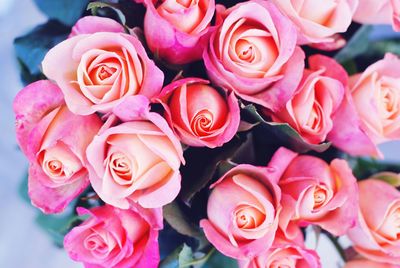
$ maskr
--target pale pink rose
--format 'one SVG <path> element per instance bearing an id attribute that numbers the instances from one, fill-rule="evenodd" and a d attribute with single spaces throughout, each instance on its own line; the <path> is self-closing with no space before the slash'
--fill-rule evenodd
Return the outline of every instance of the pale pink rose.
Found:
<path id="1" fill-rule="evenodd" d="M 295 23 L 298 29 L 298 40 L 300 44 L 319 43 L 329 43 L 336 42 L 335 37 L 336 33 L 342 33 L 346 32 L 351 23 L 353 15 L 358 4 L 358 0 L 326 0 L 322 1 L 318 0 L 272 0 L 280 9 L 285 14 Z"/>
<path id="2" fill-rule="evenodd" d="M 159 94 L 163 83 L 164 76 L 161 70 L 148 57 L 144 48 L 138 39 L 128 34 L 111 32 L 99 32 L 92 34 L 80 34 L 66 40 L 57 45 L 49 51 L 42 62 L 43 72 L 48 78 L 56 82 L 64 94 L 67 106 L 73 113 L 86 115 L 98 112 L 107 113 L 127 97 L 134 95 L 143 95 L 150 98 Z"/>
<path id="3" fill-rule="evenodd" d="M 103 129 L 100 134 L 96 136 L 88 147 L 87 154 L 89 165 L 90 182 L 101 199 L 108 204 L 125 209 L 129 208 L 129 203 L 136 202 L 147 208 L 161 207 L 174 200 L 179 193 L 181 178 L 179 170 L 183 155 L 181 144 L 169 127 L 167 122 L 157 113 L 149 112 L 149 101 L 143 96 L 131 96 L 118 106 L 114 108 L 114 113 L 124 122 L 115 126 Z"/>
<path id="4" fill-rule="evenodd" d="M 290 161 L 290 155 L 276 153 L 267 167 L 258 167 L 245 164 L 239 165 L 229 171 L 221 178 L 211 186 L 212 191 L 209 197 L 207 208 L 208 219 L 204 219 L 200 221 L 200 225 L 203 229 L 208 240 L 222 253 L 233 258 L 242 260 L 251 259 L 258 255 L 266 252 L 271 246 L 274 240 L 278 225 L 279 216 L 282 208 L 280 203 L 281 199 L 281 191 L 277 184 L 287 162 Z"/>
<path id="5" fill-rule="evenodd" d="M 328 57 L 320 55 L 314 55 L 309 58 L 309 68 L 304 71 L 303 78 L 293 98 L 289 100 L 284 109 L 272 114 L 273 121 L 281 123 L 287 123 L 292 127 L 308 142 L 312 144 L 318 144 L 326 140 L 327 134 L 332 130 L 333 124 L 332 117 L 338 108 L 342 101 L 344 93 L 344 86 L 347 75 L 346 71 L 334 60 Z"/>
<path id="6" fill-rule="evenodd" d="M 358 220 L 356 226 L 348 231 L 347 235 L 353 243 L 355 250 L 366 258 L 379 262 L 383 262 L 395 265 L 400 265 L 400 193 L 397 189 L 385 182 L 374 179 L 370 179 L 359 182 L 359 192 L 360 198 L 359 205 L 360 207 Z"/>
<path id="7" fill-rule="evenodd" d="M 183 143 L 192 146 L 206 146 L 212 148 L 218 147 L 231 140 L 238 130 L 240 119 L 240 111 L 237 99 L 233 93 L 228 94 L 219 92 L 214 88 L 210 86 L 208 81 L 197 78 L 185 78 L 174 82 L 164 88 L 160 96 L 158 101 L 162 103 L 165 109 L 165 116 L 170 125 Z"/>
<path id="8" fill-rule="evenodd" d="M 144 32 L 147 43 L 151 51 L 156 55 L 169 63 L 176 64 L 183 64 L 195 61 L 201 59 L 202 53 L 208 42 L 211 31 L 210 24 L 215 12 L 215 0 L 164 0 L 160 1 L 144 0 L 143 1 L 147 8 L 144 20 Z"/>
<path id="9" fill-rule="evenodd" d="M 357 259 L 347 262 L 344 267 L 345 268 L 399 268 L 400 266 L 388 264 L 386 263 L 375 262 L 367 259 Z"/>
<path id="10" fill-rule="evenodd" d="M 282 267 L 289 268 L 321 268 L 320 258 L 314 250 L 309 250 L 305 248 L 304 244 L 298 245 L 284 239 L 277 237 L 274 242 L 272 248 L 267 252 L 248 260 L 239 261 L 239 268 L 278 268 Z"/>
<path id="11" fill-rule="evenodd" d="M 72 259 L 83 263 L 86 268 L 152 268 L 158 267 L 159 262 L 158 231 L 163 228 L 161 209 L 144 209 L 137 205 L 133 205 L 129 210 L 123 210 L 107 205 L 88 210 L 83 208 L 78 208 L 78 215 L 89 215 L 88 219 L 78 226 L 73 228 L 64 238 L 64 247 Z"/>
<path id="12" fill-rule="evenodd" d="M 383 60 L 378 61 L 367 68 L 363 73 L 352 76 L 350 80 L 348 96 L 345 98 L 334 119 L 334 127 L 328 138 L 337 147 L 344 151 L 353 155 L 363 155 L 382 156 L 376 145 L 388 141 L 400 139 L 400 73 L 397 71 L 400 67 L 400 60 L 397 56 L 388 53 Z"/>
<path id="13" fill-rule="evenodd" d="M 86 167 L 86 159 L 85 152 L 88 145 L 101 127 L 102 123 L 98 115 L 82 116 L 76 115 L 70 112 L 65 105 L 61 91 L 56 85 L 46 80 L 41 80 L 29 85 L 19 92 L 14 101 L 14 110 L 16 118 L 16 132 L 18 142 L 22 151 L 27 157 L 30 164 L 29 168 L 28 191 L 33 204 L 46 213 L 57 213 L 63 211 L 66 206 L 88 186 L 89 182 Z"/>
<path id="14" fill-rule="evenodd" d="M 72 28 L 69 38 L 82 34 L 92 34 L 98 32 L 111 32 L 122 33 L 125 31 L 123 26 L 119 23 L 112 19 L 103 17 L 93 16 L 85 16 L 78 20 Z"/>
<path id="15" fill-rule="evenodd" d="M 358 195 L 357 182 L 351 170 L 346 161 L 339 159 L 335 159 L 329 164 L 317 157 L 304 155 L 297 156 L 291 152 L 293 159 L 287 162 L 287 167 L 279 182 L 282 192 L 282 212 L 280 216 L 279 225 L 287 238 L 292 239 L 298 235 L 299 227 L 304 227 L 311 224 L 317 225 L 335 235 L 344 235 L 349 229 L 355 225 L 357 214 Z"/>
<path id="16" fill-rule="evenodd" d="M 365 24 L 392 24 L 394 29 L 399 32 L 400 28 L 400 0 L 378 0 L 380 1 L 373 0 L 359 0 L 359 4 L 357 9 L 353 17 L 354 21 Z"/>
<path id="17" fill-rule="evenodd" d="M 220 5 L 217 9 L 217 28 L 210 38 L 210 44 L 203 54 L 204 63 L 211 81 L 218 86 L 228 90 L 232 90 L 239 96 L 245 100 L 259 104 L 274 111 L 280 110 L 293 95 L 301 79 L 304 67 L 304 53 L 296 44 L 296 29 L 292 22 L 281 13 L 270 1 L 254 0 L 240 3 L 226 10 Z"/>

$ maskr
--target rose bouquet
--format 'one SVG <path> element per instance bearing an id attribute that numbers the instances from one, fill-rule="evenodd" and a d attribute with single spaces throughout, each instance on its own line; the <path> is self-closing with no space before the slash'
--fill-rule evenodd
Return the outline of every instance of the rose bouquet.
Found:
<path id="1" fill-rule="evenodd" d="M 342 256 L 346 267 L 400 267 L 400 191 L 400 165 L 382 162 L 383 156 L 377 144 L 400 139 L 400 69 L 399 46 L 394 39 L 371 39 L 372 24 L 392 24 L 395 31 L 400 29 L 400 5 L 397 1 L 347 0 L 257 0 L 243 1 L 185 0 L 53 1 L 36 0 L 39 7 L 51 20 L 14 41 L 23 79 L 27 86 L 18 93 L 14 101 L 18 145 L 29 161 L 27 191 L 32 204 L 41 210 L 38 221 L 68 253 L 72 259 L 83 263 L 85 267 L 270 267 L 321 267 L 321 260 L 316 250 L 305 243 L 309 232 L 329 238 Z M 341 237 L 347 237 L 351 243 L 344 244 Z"/>

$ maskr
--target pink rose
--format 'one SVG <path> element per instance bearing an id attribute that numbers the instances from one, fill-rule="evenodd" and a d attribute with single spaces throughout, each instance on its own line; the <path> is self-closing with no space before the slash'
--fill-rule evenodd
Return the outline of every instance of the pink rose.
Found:
<path id="1" fill-rule="evenodd" d="M 174 200 L 179 193 L 181 177 L 179 172 L 180 164 L 183 159 L 182 147 L 165 120 L 158 114 L 149 112 L 149 101 L 143 96 L 131 96 L 118 106 L 114 108 L 114 113 L 124 122 L 118 125 L 102 129 L 101 133 L 94 138 L 87 150 L 87 155 L 89 166 L 90 181 L 94 189 L 103 201 L 111 205 L 124 209 L 129 208 L 130 201 L 136 202 L 146 208 L 160 207 Z"/>
<path id="2" fill-rule="evenodd" d="M 281 192 L 277 184 L 282 170 L 279 166 L 284 165 L 286 158 L 277 159 L 273 158 L 269 165 L 273 168 L 263 167 L 257 167 L 245 164 L 237 166 L 229 171 L 215 183 L 211 186 L 212 191 L 209 197 L 207 209 L 208 219 L 204 219 L 200 221 L 200 226 L 202 227 L 207 238 L 219 251 L 226 255 L 236 259 L 244 259 L 253 258 L 258 255 L 266 252 L 272 245 L 278 225 L 278 221 L 281 208 L 280 202 L 281 198 Z"/>
<path id="3" fill-rule="evenodd" d="M 329 232 L 337 236 L 345 234 L 349 228 L 354 226 L 357 216 L 358 189 L 356 180 L 351 170 L 346 161 L 339 159 L 335 159 L 329 164 L 319 158 L 313 156 L 303 155 L 298 156 L 294 153 L 285 149 L 280 152 L 291 156 L 291 160 L 287 161 L 287 167 L 279 182 L 282 192 L 282 212 L 280 216 L 279 225 L 287 238 L 292 239 L 297 236 L 299 231 L 298 227 L 304 227 L 310 224 L 318 225 Z"/>
<path id="4" fill-rule="evenodd" d="M 374 0 L 359 0 L 359 4 L 353 18 L 356 22 L 367 24 L 392 24 L 394 29 L 398 32 L 400 29 L 400 0 L 382 0 L 378 1 Z"/>
<path id="5" fill-rule="evenodd" d="M 129 268 L 133 267 L 138 268 L 157 268 L 159 263 L 158 232 L 162 227 L 162 214 L 161 209 L 144 209 L 136 205 L 127 210 L 123 210 L 106 205 L 89 210 L 82 208 L 78 208 L 78 215 L 89 215 L 88 219 L 78 226 L 72 229 L 64 238 L 64 246 L 70 257 L 76 261 L 82 262 L 86 268 Z"/>
<path id="6" fill-rule="evenodd" d="M 272 114 L 273 121 L 283 123 L 287 123 L 291 126 L 308 142 L 314 144 L 318 144 L 326 140 L 327 134 L 331 131 L 333 126 L 332 117 L 338 108 L 342 101 L 344 93 L 344 85 L 341 81 L 347 79 L 347 73 L 336 61 L 328 57 L 320 55 L 314 55 L 309 58 L 309 68 L 304 71 L 303 78 L 293 98 L 287 103 L 285 108 L 278 112 Z"/>
<path id="7" fill-rule="evenodd" d="M 280 110 L 291 98 L 300 81 L 304 67 L 304 53 L 296 44 L 297 36 L 295 26 L 269 1 L 253 0 L 238 4 L 226 10 L 221 5 L 217 10 L 217 30 L 210 36 L 210 44 L 204 52 L 203 57 L 209 77 L 216 85 L 228 90 L 232 90 L 245 100 L 259 104 L 274 111 Z"/>
<path id="8" fill-rule="evenodd" d="M 400 105 L 399 96 L 400 85 L 398 82 L 400 75 L 397 71 L 400 67 L 400 59 L 396 56 L 392 54 L 386 54 L 385 58 L 369 66 L 363 73 L 352 76 L 350 80 L 348 95 L 339 109 L 334 119 L 334 127 L 328 138 L 338 148 L 353 155 L 363 155 L 382 156 L 375 145 L 387 141 L 400 139 Z"/>
<path id="9" fill-rule="evenodd" d="M 164 88 L 162 92 L 159 100 L 163 105 L 165 109 L 165 115 L 167 120 L 183 143 L 193 146 L 206 146 L 212 148 L 222 145 L 231 140 L 238 130 L 240 119 L 240 111 L 237 99 L 232 92 L 228 95 L 219 93 L 216 89 L 208 85 L 208 81 L 197 78 L 186 78 L 174 82 Z"/>
<path id="10" fill-rule="evenodd" d="M 384 262 L 400 266 L 400 192 L 386 182 L 374 179 L 369 179 L 359 182 L 359 191 L 360 199 L 359 203 L 360 209 L 357 224 L 354 228 L 350 229 L 347 234 L 353 243 L 355 250 L 366 258 L 379 262 Z"/>
<path id="11" fill-rule="evenodd" d="M 293 268 L 299 267 L 300 268 L 321 268 L 320 260 L 319 257 L 315 251 L 306 249 L 303 243 L 300 247 L 300 245 L 293 244 L 291 242 L 281 238 L 276 239 L 272 248 L 268 252 L 258 256 L 252 259 L 243 261 L 239 261 L 239 268 L 278 268 L 282 267 Z"/>
<path id="12" fill-rule="evenodd" d="M 364 259 L 357 259 L 347 262 L 344 268 L 386 268 L 397 268 L 400 266 L 391 265 L 391 264 L 375 262 L 370 260 Z"/>
<path id="13" fill-rule="evenodd" d="M 88 145 L 101 127 L 102 123 L 98 116 L 94 115 L 86 116 L 81 116 L 71 113 L 65 105 L 61 91 L 57 86 L 46 80 L 41 80 L 29 85 L 19 92 L 14 101 L 14 110 L 16 117 L 16 132 L 18 142 L 22 151 L 27 157 L 29 161 L 29 195 L 33 204 L 45 213 L 57 213 L 63 211 L 66 206 L 87 187 L 89 183 L 87 170 L 85 152 Z"/>
<path id="14" fill-rule="evenodd" d="M 298 29 L 298 40 L 300 44 L 319 43 L 330 43 L 335 42 L 335 34 L 346 32 L 351 23 L 353 15 L 358 4 L 358 0 L 327 0 L 323 1 L 317 0 L 272 0 L 280 9 L 286 15 L 295 23 Z"/>
<path id="15" fill-rule="evenodd" d="M 201 59 L 202 53 L 208 42 L 210 34 L 210 24 L 215 11 L 215 0 L 188 0 L 184 1 L 170 0 L 155 1 L 151 0 L 143 0 L 147 8 L 144 21 L 144 32 L 147 43 L 151 51 L 162 59 L 173 64 L 183 64 L 195 61 Z"/>
<path id="16" fill-rule="evenodd" d="M 124 33 L 124 27 L 120 24 L 114 20 L 108 18 L 95 16 L 85 16 L 78 20 L 72 28 L 69 38 L 71 38 L 77 35 L 84 34 L 93 34 L 97 32 L 109 32 Z"/>
<path id="17" fill-rule="evenodd" d="M 45 57 L 42 64 L 44 74 L 50 79 L 55 81 L 63 92 L 67 106 L 73 113 L 86 115 L 96 112 L 108 113 L 115 106 L 129 96 L 141 94 L 150 98 L 159 94 L 163 83 L 163 73 L 148 57 L 145 50 L 139 40 L 129 34 L 110 32 L 97 32 L 93 34 L 81 34 L 65 40 L 50 50 Z"/>

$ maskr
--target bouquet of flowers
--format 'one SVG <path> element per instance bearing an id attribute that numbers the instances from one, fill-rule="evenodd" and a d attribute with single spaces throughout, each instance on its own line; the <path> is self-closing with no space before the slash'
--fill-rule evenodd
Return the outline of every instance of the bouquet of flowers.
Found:
<path id="1" fill-rule="evenodd" d="M 27 86 L 19 92 L 14 101 L 17 137 L 20 148 L 29 161 L 28 192 L 31 203 L 42 211 L 37 220 L 67 252 L 72 259 L 83 263 L 87 267 L 135 267 L 139 268 L 168 267 L 321 267 L 321 260 L 314 248 L 305 246 L 306 236 L 314 231 L 316 237 L 327 236 L 337 248 L 346 267 L 400 267 L 400 191 L 400 165 L 376 160 L 385 157 L 376 145 L 400 138 L 400 59 L 395 54 L 400 52 L 400 45 L 393 39 L 371 39 L 372 26 L 360 24 L 391 23 L 395 31 L 400 29 L 400 4 L 394 0 L 251 0 L 247 1 L 223 0 L 111 0 L 105 1 L 35 0 L 39 8 L 49 16 L 49 21 L 14 41 L 23 79 Z M 345 247 L 342 236 L 352 241 Z"/>

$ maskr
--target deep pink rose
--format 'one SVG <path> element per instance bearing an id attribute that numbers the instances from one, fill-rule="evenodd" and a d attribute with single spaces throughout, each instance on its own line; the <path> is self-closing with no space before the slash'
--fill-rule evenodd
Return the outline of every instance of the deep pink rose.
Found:
<path id="1" fill-rule="evenodd" d="M 159 101 L 164 105 L 166 119 L 182 142 L 191 146 L 206 146 L 212 148 L 218 147 L 231 140 L 238 130 L 240 119 L 240 111 L 237 99 L 233 93 L 228 94 L 218 92 L 216 89 L 210 86 L 208 81 L 197 78 L 185 78 L 174 82 L 164 88 L 162 92 Z"/>
<path id="2" fill-rule="evenodd" d="M 278 225 L 279 216 L 282 208 L 280 203 L 281 197 L 281 191 L 277 184 L 286 164 L 289 159 L 284 155 L 281 157 L 274 156 L 267 167 L 258 167 L 245 164 L 237 166 L 229 171 L 215 183 L 211 187 L 212 191 L 209 197 L 207 209 L 208 219 L 204 219 L 200 221 L 200 225 L 203 229 L 208 240 L 222 253 L 233 258 L 242 260 L 251 259 L 258 255 L 266 252 L 271 246 L 274 240 Z"/>
<path id="3" fill-rule="evenodd" d="M 281 13 L 270 1 L 253 0 L 246 2 L 240 3 L 226 10 L 220 5 L 217 9 L 217 30 L 211 35 L 209 47 L 204 51 L 203 57 L 209 77 L 216 85 L 228 90 L 232 90 L 245 100 L 259 104 L 274 111 L 281 109 L 293 95 L 301 79 L 304 67 L 304 53 L 296 44 L 296 29 L 292 22 Z"/>
<path id="4" fill-rule="evenodd" d="M 93 34 L 97 32 L 109 32 L 124 33 L 124 27 L 116 21 L 109 18 L 94 16 L 85 16 L 78 20 L 72 28 L 69 38 L 82 34 Z"/>
<path id="5" fill-rule="evenodd" d="M 48 52 L 43 61 L 43 73 L 50 79 L 56 82 L 61 89 L 65 97 L 66 104 L 73 113 L 86 115 L 98 112 L 107 113 L 127 97 L 134 95 L 143 95 L 150 98 L 160 93 L 164 76 L 162 72 L 147 55 L 145 50 L 139 40 L 132 36 L 124 33 L 106 32 L 97 32 L 93 34 L 80 34 L 66 40 L 57 45 Z"/>
<path id="6" fill-rule="evenodd" d="M 398 32 L 400 29 L 400 0 L 378 0 L 380 1 L 372 0 L 359 0 L 359 4 L 353 18 L 356 22 L 367 24 L 392 24 L 394 29 Z"/>
<path id="7" fill-rule="evenodd" d="M 78 208 L 78 215 L 89 215 L 88 219 L 78 226 L 72 229 L 64 238 L 64 247 L 72 259 L 83 263 L 86 268 L 152 268 L 158 267 L 159 261 L 158 232 L 163 226 L 161 209 L 144 209 L 137 205 L 133 205 L 129 210 L 123 210 L 107 205 L 91 209 L 90 211 L 83 208 Z"/>
<path id="8" fill-rule="evenodd" d="M 176 64 L 183 64 L 195 61 L 201 59 L 202 53 L 208 42 L 211 30 L 210 25 L 212 19 L 215 11 L 215 0 L 186 0 L 182 1 L 176 0 L 164 0 L 160 1 L 144 0 L 147 9 L 144 21 L 144 32 L 147 43 L 151 51 L 159 57 L 169 63 Z"/>
<path id="9" fill-rule="evenodd" d="M 88 146 L 87 155 L 89 166 L 90 181 L 94 189 L 103 201 L 114 206 L 125 209 L 129 208 L 131 201 L 139 203 L 143 207 L 149 208 L 160 207 L 174 200 L 179 193 L 181 177 L 179 169 L 183 156 L 182 147 L 165 120 L 157 113 L 149 112 L 149 101 L 143 96 L 131 96 L 118 106 L 114 108 L 114 113 L 124 122 L 118 125 L 102 129 L 101 133 L 94 138 L 92 143 Z"/>
<path id="10" fill-rule="evenodd" d="M 346 32 L 351 23 L 353 15 L 358 4 L 358 0 L 326 0 L 322 1 L 318 0 L 272 0 L 280 9 L 285 14 L 295 23 L 298 29 L 298 40 L 300 44 L 319 43 L 330 43 L 335 42 L 335 34 Z"/>
<path id="11" fill-rule="evenodd" d="M 287 123 L 291 126 L 308 142 L 312 144 L 318 144 L 326 140 L 327 134 L 331 131 L 333 126 L 332 117 L 338 108 L 342 101 L 344 93 L 344 85 L 342 81 L 347 79 L 347 72 L 334 60 L 328 57 L 320 55 L 314 55 L 309 58 L 309 68 L 304 71 L 303 78 L 293 98 L 287 102 L 286 107 L 280 111 L 272 114 L 273 121 L 283 123 Z"/>
<path id="12" fill-rule="evenodd" d="M 283 267 L 288 268 L 321 268 L 320 258 L 315 251 L 306 249 L 304 244 L 300 245 L 295 244 L 280 237 L 277 237 L 274 242 L 273 246 L 268 252 L 248 260 L 239 261 L 239 268 L 279 268 Z"/>
<path id="13" fill-rule="evenodd" d="M 358 259 L 347 262 L 344 267 L 345 268 L 399 268 L 399 266 L 385 263 L 376 262 L 366 259 Z"/>
<path id="14" fill-rule="evenodd" d="M 86 159 L 85 152 L 88 145 L 101 127 L 102 123 L 98 115 L 82 116 L 76 115 L 70 112 L 65 105 L 62 93 L 58 87 L 49 81 L 41 80 L 29 85 L 19 92 L 14 101 L 14 110 L 16 117 L 16 132 L 18 142 L 22 151 L 27 157 L 29 161 L 29 195 L 34 205 L 46 213 L 55 213 L 63 211 L 68 204 L 88 186 L 89 182 L 86 167 Z"/>
<path id="15" fill-rule="evenodd" d="M 400 193 L 397 189 L 385 182 L 374 179 L 368 179 L 359 182 L 359 192 L 360 198 L 359 205 L 360 207 L 357 225 L 348 231 L 348 236 L 353 243 L 355 250 L 366 258 L 379 262 L 383 262 L 400 266 Z"/>
<path id="16" fill-rule="evenodd" d="M 386 54 L 385 58 L 371 65 L 362 73 L 351 76 L 348 95 L 344 100 L 334 118 L 334 127 L 328 138 L 337 147 L 344 151 L 353 155 L 363 155 L 382 156 L 376 145 L 387 141 L 400 139 L 400 86 L 399 82 L 400 76 L 399 72 L 397 71 L 400 67 L 400 59 L 396 56 L 392 54 Z"/>
<path id="17" fill-rule="evenodd" d="M 290 155 L 292 159 L 287 162 L 287 167 L 279 182 L 282 192 L 282 212 L 280 216 L 279 225 L 287 238 L 292 239 L 298 235 L 299 227 L 304 227 L 310 224 L 318 225 L 329 232 L 335 235 L 344 235 L 348 229 L 354 226 L 357 216 L 358 191 L 356 179 L 346 161 L 339 159 L 335 159 L 329 164 L 319 158 L 312 156 L 302 155 L 298 156 L 294 153 L 286 149 L 278 152 L 282 154 Z"/>

